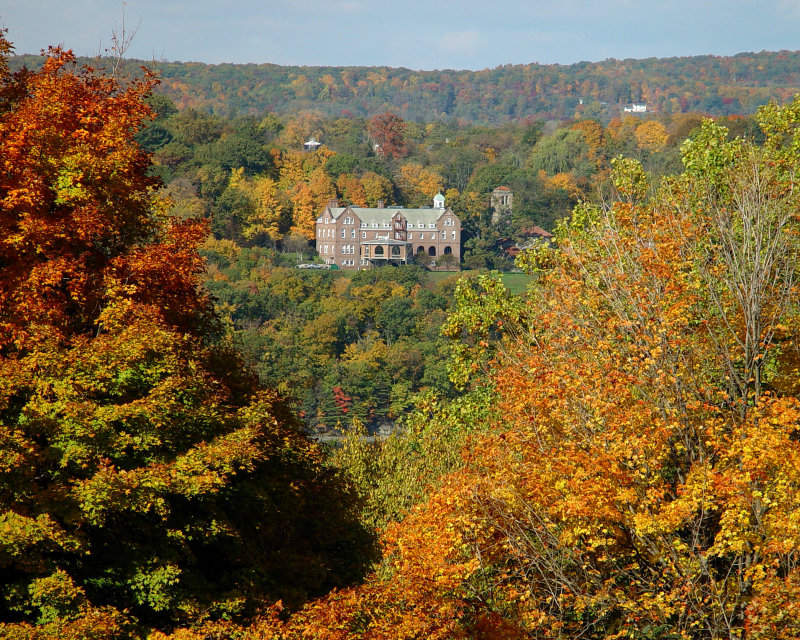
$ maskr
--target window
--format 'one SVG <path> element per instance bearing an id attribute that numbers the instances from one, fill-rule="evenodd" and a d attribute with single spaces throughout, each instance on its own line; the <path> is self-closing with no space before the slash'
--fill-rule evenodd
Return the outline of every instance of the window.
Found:
<path id="1" fill-rule="evenodd" d="M 452 249 L 450 246 L 446 246 L 448 247 L 445 247 L 444 252 L 445 255 L 451 255 L 452 253 Z"/>
<path id="2" fill-rule="evenodd" d="M 323 230 L 319 229 L 317 231 L 317 237 L 320 238 L 322 237 L 322 231 Z"/>
<path id="3" fill-rule="evenodd" d="M 346 238 L 346 230 L 343 228 L 341 231 L 341 238 Z"/>
<path id="4" fill-rule="evenodd" d="M 447 226 L 454 226 L 454 220 L 451 218 L 447 218 L 444 223 L 446 227 Z"/>
<path id="5" fill-rule="evenodd" d="M 362 239 L 366 239 L 367 235 L 367 233 L 366 232 L 362 232 Z"/>
<path id="6" fill-rule="evenodd" d="M 451 230 L 451 240 L 455 240 L 456 238 L 456 233 L 454 229 L 452 232 Z"/>
<path id="7" fill-rule="evenodd" d="M 436 228 L 436 224 L 434 223 L 429 223 L 428 227 L 432 229 L 434 229 Z"/>
<path id="8" fill-rule="evenodd" d="M 372 226 L 373 228 L 377 228 L 379 226 L 377 222 L 373 223 Z"/>
<path id="9" fill-rule="evenodd" d="M 409 223 L 407 226 L 408 230 L 409 229 L 415 228 L 414 227 L 413 223 Z"/>
<path id="10" fill-rule="evenodd" d="M 370 248 L 368 245 L 364 247 L 364 254 L 365 256 L 369 256 L 370 254 Z"/>
<path id="11" fill-rule="evenodd" d="M 409 240 L 413 240 L 413 233 L 409 232 L 408 234 L 408 238 Z"/>
<path id="12" fill-rule="evenodd" d="M 351 228 L 351 239 L 354 239 L 356 236 L 356 231 L 354 227 L 352 230 Z"/>
<path id="13" fill-rule="evenodd" d="M 319 218 L 318 218 L 316 222 L 319 224 L 321 224 L 323 222 L 323 218 L 321 217 Z"/>
<path id="14" fill-rule="evenodd" d="M 351 217 L 349 217 L 349 216 L 345 218 L 344 223 L 345 224 L 347 225 L 352 224 L 353 221 Z"/>
<path id="15" fill-rule="evenodd" d="M 447 235 L 446 231 L 442 230 L 441 233 L 441 238 L 442 240 L 446 240 L 446 235 Z"/>

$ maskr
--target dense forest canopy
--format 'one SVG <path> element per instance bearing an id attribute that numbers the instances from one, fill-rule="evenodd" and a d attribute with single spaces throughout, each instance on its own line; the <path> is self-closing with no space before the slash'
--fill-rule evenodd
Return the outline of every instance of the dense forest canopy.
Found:
<path id="1" fill-rule="evenodd" d="M 151 93 L 156 79 L 84 68 L 58 48 L 28 70 L 8 67 L 9 42 L 0 39 L 0 618 L 0 637 L 21 640 L 146 638 L 150 640 L 371 640 L 559 638 L 669 640 L 800 638 L 800 383 L 799 233 L 800 97 L 760 107 L 752 117 L 671 112 L 604 119 L 596 112 L 536 121 L 505 113 L 496 126 L 434 116 L 420 123 L 408 109 L 366 111 L 228 112 L 197 94 L 192 105 Z M 465 220 L 465 273 L 434 280 L 423 264 L 345 274 L 296 270 L 297 261 L 314 260 L 314 219 L 328 198 L 418 207 L 440 190 Z M 748 54 L 731 58 L 679 59 L 710 77 L 742 57 L 736 78 L 769 92 L 749 66 L 762 59 L 791 80 L 793 54 Z M 514 211 L 495 220 L 487 195 L 501 183 L 515 193 Z M 346 432 L 335 449 L 321 448 L 304 434 L 334 426 Z M 624 100 L 653 100 L 645 83 L 629 67 Z M 527 286 L 513 293 L 490 268 L 514 265 Z M 327 93 L 303 96 L 308 104 L 334 103 L 341 85 L 329 68 Z M 534 66 L 464 74 L 465 80 L 494 82 L 493 73 L 525 76 Z M 556 243 L 525 243 L 532 223 L 554 230 Z M 661 60 L 569 66 L 574 71 L 653 64 L 655 80 Z M 389 436 L 371 438 L 367 428 L 390 420 L 396 427 Z M 307 69 L 289 94 L 314 86 Z M 374 87 L 404 84 L 387 70 Z M 309 135 L 324 139 L 318 151 L 302 151 Z M 519 243 L 515 262 L 503 251 L 506 241 Z M 558 87 L 562 67 L 544 68 Z M 228 104 L 222 83 L 212 99 Z M 207 65 L 185 65 L 201 76 Z"/>
<path id="2" fill-rule="evenodd" d="M 542 119 L 582 117 L 607 119 L 619 114 L 622 104 L 646 102 L 651 110 L 661 114 L 701 111 L 714 115 L 749 114 L 772 98 L 783 103 L 800 89 L 800 52 L 782 51 L 719 56 L 631 59 L 582 62 L 570 65 L 512 64 L 479 71 L 438 70 L 424 71 L 385 67 L 295 67 L 270 64 L 208 64 L 155 61 L 125 61 L 126 72 L 135 74 L 143 64 L 157 72 L 164 82 L 155 91 L 170 98 L 182 108 L 191 107 L 226 116 L 272 112 L 284 114 L 312 108 L 329 117 L 370 116 L 390 110 L 407 120 L 424 121 L 456 119 L 476 123 L 499 123 L 533 117 Z M 42 59 L 27 55 L 10 58 L 12 69 L 25 65 L 37 69 Z"/>

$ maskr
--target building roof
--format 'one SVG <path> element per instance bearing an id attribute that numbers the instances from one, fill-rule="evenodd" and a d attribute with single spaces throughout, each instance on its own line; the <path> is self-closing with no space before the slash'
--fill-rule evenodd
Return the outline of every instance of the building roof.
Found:
<path id="1" fill-rule="evenodd" d="M 511 189 L 505 186 L 499 186 L 494 189 L 494 191 L 511 191 Z"/>
<path id="2" fill-rule="evenodd" d="M 451 209 L 423 208 L 401 208 L 393 207 L 380 208 L 358 207 L 330 207 L 329 210 L 333 218 L 337 219 L 348 209 L 364 223 L 370 224 L 389 222 L 398 212 L 405 218 L 407 222 L 415 225 L 435 223 L 445 213 L 452 213 Z"/>
<path id="3" fill-rule="evenodd" d="M 520 235 L 527 237 L 533 237 L 552 238 L 555 236 L 549 232 L 538 226 L 533 226 L 525 228 L 520 231 Z"/>

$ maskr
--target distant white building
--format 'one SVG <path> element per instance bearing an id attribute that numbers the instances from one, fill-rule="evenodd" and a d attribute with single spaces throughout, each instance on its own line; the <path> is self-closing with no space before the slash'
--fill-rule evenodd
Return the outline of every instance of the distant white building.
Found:
<path id="1" fill-rule="evenodd" d="M 316 139 L 312 137 L 308 141 L 304 143 L 303 148 L 304 146 L 304 151 L 316 151 L 320 147 L 322 143 L 318 142 Z"/>
<path id="2" fill-rule="evenodd" d="M 642 103 L 634 103 L 624 107 L 624 112 L 637 113 L 643 113 L 647 111 L 647 105 Z"/>

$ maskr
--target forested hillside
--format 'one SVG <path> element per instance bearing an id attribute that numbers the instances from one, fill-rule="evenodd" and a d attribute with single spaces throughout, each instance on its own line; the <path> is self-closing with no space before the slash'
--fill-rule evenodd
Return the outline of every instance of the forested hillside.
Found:
<path id="1" fill-rule="evenodd" d="M 10 45 L 0 33 L 0 580 L 0 638 L 15 640 L 509 640 L 561 638 L 663 640 L 800 640 L 800 188 L 800 98 L 759 108 L 754 115 L 704 119 L 697 113 L 476 124 L 458 121 L 417 123 L 387 110 L 370 117 L 326 117 L 320 113 L 221 115 L 177 105 L 152 91 L 158 80 L 81 67 L 67 51 L 52 50 L 34 71 L 8 68 Z M 467 270 L 436 279 L 420 264 L 344 274 L 294 268 L 314 258 L 314 216 L 333 195 L 354 203 L 384 199 L 396 206 L 424 204 L 439 189 L 464 219 Z M 517 196 L 511 215 L 492 220 L 487 194 L 502 183 Z M 336 447 L 320 446 L 306 433 L 337 426 L 346 432 Z M 513 293 L 490 268 L 513 266 L 527 286 Z M 527 243 L 530 224 L 543 224 L 555 232 L 555 243 Z M 367 428 L 395 422 L 393 433 L 370 439 Z M 316 152 L 301 150 L 310 134 L 325 142 Z M 512 263 L 501 239 L 523 245 Z"/>
<path id="2" fill-rule="evenodd" d="M 680 169 L 679 143 L 702 123 L 700 114 L 614 118 L 606 126 L 588 119 L 546 123 L 539 121 L 492 126 L 437 122 L 424 124 L 405 121 L 390 112 L 371 118 L 325 118 L 313 112 L 226 118 L 191 109 L 180 110 L 164 96 L 150 98 L 157 115 L 136 137 L 152 155 L 151 173 L 164 181 L 160 193 L 170 199 L 175 217 L 209 220 L 212 236 L 202 248 L 209 265 L 206 283 L 238 346 L 263 382 L 288 394 L 309 430 L 320 433 L 348 427 L 355 417 L 369 429 L 392 428 L 414 410 L 416 392 L 434 392 L 451 397 L 453 390 L 444 369 L 445 349 L 439 331 L 450 307 L 457 274 L 437 283 L 425 272 L 425 257 L 416 266 L 370 274 L 323 273 L 295 269 L 298 262 L 314 260 L 314 222 L 331 197 L 363 207 L 382 200 L 389 206 L 429 206 L 438 191 L 463 222 L 463 270 L 508 269 L 515 267 L 505 247 L 529 245 L 531 228 L 553 229 L 581 200 L 600 201 L 611 194 L 608 165 L 617 154 L 637 159 L 654 178 Z M 511 188 L 515 202 L 509 214 L 493 220 L 489 193 L 501 185 Z M 759 133 L 752 118 L 722 118 L 738 134 L 754 136 Z M 303 143 L 313 136 L 324 143 L 317 151 L 303 152 Z"/>
<path id="3" fill-rule="evenodd" d="M 137 73 L 143 63 L 157 72 L 164 82 L 155 90 L 171 99 L 182 108 L 191 107 L 226 116 L 272 112 L 283 115 L 311 108 L 328 117 L 368 117 L 390 110 L 407 120 L 426 121 L 455 119 L 474 123 L 495 124 L 528 118 L 557 119 L 578 117 L 608 119 L 619 114 L 623 104 L 646 101 L 650 109 L 662 114 L 701 111 L 714 115 L 749 114 L 772 98 L 783 103 L 800 89 L 800 52 L 743 53 L 730 57 L 708 56 L 614 60 L 568 65 L 512 64 L 480 71 L 437 70 L 423 71 L 384 67 L 289 67 L 270 64 L 229 64 L 213 65 L 158 61 L 126 61 L 127 73 Z M 42 62 L 37 56 L 20 56 L 10 60 L 14 69 L 24 65 L 34 68 Z"/>

